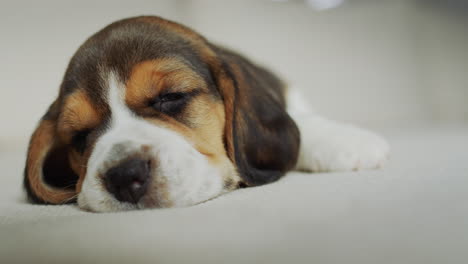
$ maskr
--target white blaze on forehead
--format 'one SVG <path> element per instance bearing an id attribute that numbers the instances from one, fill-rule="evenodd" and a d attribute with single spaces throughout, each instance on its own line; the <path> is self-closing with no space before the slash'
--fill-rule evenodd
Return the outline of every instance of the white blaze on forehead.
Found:
<path id="1" fill-rule="evenodd" d="M 111 127 L 118 125 L 125 125 L 126 123 L 131 121 L 131 119 L 135 118 L 134 115 L 126 105 L 125 102 L 125 86 L 118 80 L 116 75 L 112 72 L 110 72 L 108 80 L 108 96 L 107 100 L 111 111 Z"/>
<path id="2" fill-rule="evenodd" d="M 150 187 L 146 196 L 151 196 L 152 200 L 165 199 L 159 202 L 163 205 L 186 206 L 196 204 L 220 195 L 223 191 L 223 184 L 224 174 L 229 172 L 210 164 L 205 156 L 200 153 L 180 134 L 167 128 L 159 127 L 143 119 L 132 113 L 125 103 L 125 86 L 116 77 L 115 73 L 109 73 L 107 99 L 111 113 L 111 120 L 108 129 L 98 140 L 88 162 L 88 169 L 78 201 L 80 206 L 95 211 L 115 211 L 145 207 L 144 198 L 136 205 L 117 201 L 105 188 L 99 177 L 111 167 L 117 165 L 119 161 L 129 156 L 142 151 L 142 146 L 149 146 L 149 155 L 156 160 L 157 166 L 153 168 L 151 180 L 153 187 L 162 182 L 163 190 Z"/>

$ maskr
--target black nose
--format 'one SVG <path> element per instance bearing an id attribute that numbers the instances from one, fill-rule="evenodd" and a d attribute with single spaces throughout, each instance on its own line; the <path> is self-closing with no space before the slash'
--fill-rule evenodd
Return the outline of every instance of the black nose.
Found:
<path id="1" fill-rule="evenodd" d="M 151 170 L 149 161 L 138 158 L 132 158 L 122 162 L 116 166 L 109 169 L 105 174 L 105 185 L 108 191 L 114 195 L 117 200 L 125 202 L 137 203 L 144 194 L 146 193 L 147 189 Z"/>

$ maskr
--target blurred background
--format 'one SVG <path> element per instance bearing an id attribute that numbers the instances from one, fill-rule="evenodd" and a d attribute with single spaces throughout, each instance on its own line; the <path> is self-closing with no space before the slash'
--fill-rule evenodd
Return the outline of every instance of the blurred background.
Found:
<path id="1" fill-rule="evenodd" d="M 0 146 L 25 144 L 38 121 L 55 97 L 69 59 L 84 40 L 107 24 L 122 18 L 139 15 L 158 15 L 187 25 L 215 42 L 237 50 L 259 63 L 267 66 L 288 82 L 301 89 L 317 111 L 330 118 L 351 122 L 374 129 L 400 129 L 417 126 L 468 124 L 468 0 L 379 0 L 299 0 L 281 1 L 261 0 L 225 1 L 219 0 L 115 1 L 44 1 L 0 1 L 0 117 L 1 121 Z"/>

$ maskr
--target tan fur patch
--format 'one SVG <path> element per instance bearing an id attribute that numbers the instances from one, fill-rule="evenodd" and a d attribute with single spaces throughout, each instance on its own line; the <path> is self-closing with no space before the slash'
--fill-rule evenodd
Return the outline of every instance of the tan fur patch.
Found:
<path id="1" fill-rule="evenodd" d="M 218 84 L 224 99 L 224 112 L 225 118 L 224 137 L 226 148 L 227 154 L 234 164 L 236 162 L 235 155 L 233 137 L 233 124 L 235 117 L 234 108 L 235 88 L 232 80 L 225 75 L 227 74 L 221 71 L 220 70 L 219 75 Z"/>
<path id="2" fill-rule="evenodd" d="M 31 139 L 27 160 L 28 172 L 27 176 L 32 190 L 37 196 L 47 202 L 55 204 L 66 202 L 74 197 L 76 193 L 75 191 L 57 189 L 47 186 L 42 179 L 43 172 L 42 171 L 44 161 L 48 153 L 51 149 L 55 140 L 55 129 L 54 122 L 46 120 L 43 120 L 40 124 L 33 135 Z"/>
<path id="3" fill-rule="evenodd" d="M 74 134 L 78 131 L 95 128 L 101 121 L 102 116 L 101 111 L 95 107 L 84 90 L 78 89 L 66 98 L 64 103 L 62 112 L 59 117 L 57 130 L 60 137 L 64 142 L 70 143 Z M 85 153 L 81 154 L 71 148 L 68 153 L 69 157 L 68 158 L 72 170 L 79 176 L 76 188 L 77 192 L 79 193 L 86 174 L 86 165 L 90 155 L 92 148 L 87 148 Z"/>
<path id="4" fill-rule="evenodd" d="M 224 107 L 222 103 L 208 102 L 201 98 L 198 100 L 194 100 L 188 108 L 189 122 L 195 124 L 195 127 L 188 127 L 173 119 L 169 118 L 164 119 L 146 118 L 144 119 L 158 126 L 167 128 L 181 135 L 194 146 L 197 151 L 204 155 L 211 164 L 215 165 L 225 172 L 222 176 L 227 177 L 223 180 L 236 183 L 240 181 L 235 168 L 228 156 L 223 142 L 224 124 L 225 120 L 224 115 Z M 229 187 L 234 189 L 234 185 Z"/>
<path id="5" fill-rule="evenodd" d="M 73 93 L 66 98 L 65 101 L 62 112 L 59 117 L 58 124 L 58 132 L 59 134 L 65 142 L 70 142 L 71 138 L 75 132 L 87 129 L 91 129 L 95 127 L 100 123 L 101 119 L 101 115 L 99 111 L 94 107 L 87 94 L 82 90 L 79 89 Z"/>

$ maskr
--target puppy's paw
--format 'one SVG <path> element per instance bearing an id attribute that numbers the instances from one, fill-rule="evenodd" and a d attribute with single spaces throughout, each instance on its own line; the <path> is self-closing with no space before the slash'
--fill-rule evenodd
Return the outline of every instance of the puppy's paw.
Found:
<path id="1" fill-rule="evenodd" d="M 378 168 L 382 166 L 388 158 L 389 154 L 390 148 L 385 139 L 369 131 L 349 125 L 336 123 L 330 121 L 326 123 L 320 123 L 319 126 L 313 126 L 306 129 L 301 129 L 301 132 L 311 132 L 307 134 L 302 134 L 301 154 L 297 165 L 297 169 L 321 172 L 326 171 L 346 171 L 372 169 Z"/>

